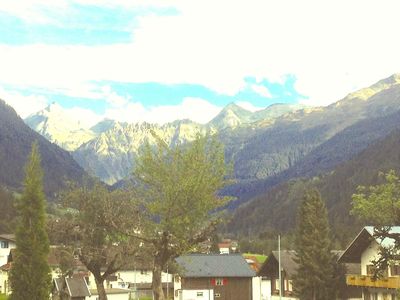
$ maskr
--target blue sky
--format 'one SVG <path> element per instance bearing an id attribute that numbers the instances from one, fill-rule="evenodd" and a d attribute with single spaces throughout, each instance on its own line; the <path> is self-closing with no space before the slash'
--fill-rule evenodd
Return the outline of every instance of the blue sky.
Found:
<path id="1" fill-rule="evenodd" d="M 400 46 L 396 38 L 398 1 L 336 1 L 246 0 L 231 1 L 159 0 L 52 0 L 23 0 L 0 3 L 0 97 L 7 101 L 24 117 L 55 101 L 66 108 L 82 112 L 78 116 L 97 120 L 106 117 L 132 122 L 145 121 L 164 123 L 179 118 L 188 118 L 204 123 L 216 115 L 223 106 L 235 102 L 250 110 L 257 110 L 274 103 L 301 103 L 309 105 L 326 105 L 338 100 L 354 90 L 371 84 L 400 70 Z"/>

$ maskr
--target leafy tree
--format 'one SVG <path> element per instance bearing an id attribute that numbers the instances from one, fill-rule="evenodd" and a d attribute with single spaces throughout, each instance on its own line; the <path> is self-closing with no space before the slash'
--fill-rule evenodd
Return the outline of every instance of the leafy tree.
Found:
<path id="1" fill-rule="evenodd" d="M 137 183 L 137 191 L 144 200 L 143 206 L 144 212 L 148 217 L 149 222 L 138 237 L 152 246 L 153 253 L 153 293 L 156 300 L 164 300 L 161 278 L 161 273 L 172 259 L 190 251 L 212 234 L 220 220 L 220 215 L 214 212 L 226 204 L 228 199 L 218 195 L 218 191 L 227 184 L 228 169 L 224 160 L 224 151 L 221 144 L 214 139 L 198 136 L 192 143 L 184 145 L 178 145 L 171 149 L 161 139 L 157 138 L 157 147 L 153 150 L 148 144 L 144 149 L 139 158 L 134 173 Z"/>
<path id="2" fill-rule="evenodd" d="M 19 200 L 17 209 L 19 218 L 19 223 L 16 232 L 16 250 L 10 275 L 10 281 L 12 289 L 11 300 L 17 300 L 33 299 L 42 300 L 49 299 L 51 284 L 51 276 L 47 258 L 49 251 L 49 243 L 46 228 L 45 201 L 42 182 L 43 172 L 40 165 L 40 156 L 37 142 L 32 144 L 32 150 L 25 168 L 25 174 L 24 191 L 22 196 Z"/>
<path id="3" fill-rule="evenodd" d="M 106 300 L 107 296 L 104 286 L 104 282 L 108 277 L 116 272 L 136 254 L 139 247 L 127 234 L 138 226 L 138 210 L 131 193 L 119 190 L 110 192 L 101 183 L 95 183 L 93 187 L 75 187 L 63 195 L 63 205 L 68 212 L 52 221 L 51 228 L 52 235 L 56 242 L 73 248 L 75 255 L 78 255 L 80 260 L 94 276 L 96 285 L 100 300 Z"/>
<path id="4" fill-rule="evenodd" d="M 400 226 L 400 180 L 393 169 L 386 174 L 380 173 L 381 178 L 384 177 L 384 182 L 378 185 L 366 187 L 362 186 L 358 186 L 358 192 L 352 196 L 352 203 L 353 207 L 351 213 L 357 216 L 362 220 L 374 225 L 374 236 L 380 239 L 389 238 L 393 239 L 394 243 L 389 247 L 380 247 L 379 251 L 380 255 L 376 260 L 372 261 L 376 271 L 374 275 L 376 277 L 382 275 L 383 270 L 386 270 L 391 261 L 398 258 L 398 252 L 400 249 L 400 234 L 391 232 L 391 226 Z"/>
<path id="5" fill-rule="evenodd" d="M 305 194 L 298 213 L 298 223 L 295 241 L 296 259 L 298 266 L 297 272 L 294 278 L 294 288 L 297 295 L 302 299 L 322 300 L 335 299 L 335 291 L 331 281 L 334 277 L 334 271 L 333 267 L 334 257 L 332 253 L 328 221 L 327 216 L 327 210 L 318 190 L 309 190 Z"/>

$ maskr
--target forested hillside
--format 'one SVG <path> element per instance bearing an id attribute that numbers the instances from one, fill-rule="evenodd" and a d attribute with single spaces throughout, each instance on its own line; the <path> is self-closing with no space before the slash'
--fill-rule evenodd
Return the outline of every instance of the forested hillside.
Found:
<path id="1" fill-rule="evenodd" d="M 370 185 L 378 183 L 381 179 L 378 174 L 393 169 L 400 172 L 400 130 L 396 130 L 383 139 L 377 141 L 352 159 L 339 165 L 331 172 L 308 179 L 297 179 L 282 183 L 238 209 L 228 227 L 230 231 L 240 234 L 255 235 L 274 228 L 283 231 L 287 231 L 293 228 L 295 224 L 297 207 L 306 189 L 313 187 L 317 188 L 326 201 L 331 222 L 334 228 L 334 232 L 344 240 L 353 233 L 353 230 L 357 230 L 357 220 L 349 214 L 351 206 L 351 197 L 358 185 Z"/>

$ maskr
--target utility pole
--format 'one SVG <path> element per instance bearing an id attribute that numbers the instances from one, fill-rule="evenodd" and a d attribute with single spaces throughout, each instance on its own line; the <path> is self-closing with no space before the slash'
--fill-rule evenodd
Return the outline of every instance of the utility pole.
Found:
<path id="1" fill-rule="evenodd" d="M 282 298 L 282 283 L 281 261 L 281 248 L 280 235 L 278 235 L 278 259 L 279 277 L 279 299 L 281 300 Z"/>

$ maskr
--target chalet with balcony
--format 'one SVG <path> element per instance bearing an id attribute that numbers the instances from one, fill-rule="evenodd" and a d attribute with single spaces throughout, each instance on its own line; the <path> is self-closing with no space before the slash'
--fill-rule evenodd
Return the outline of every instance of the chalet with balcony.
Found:
<path id="1" fill-rule="evenodd" d="M 279 251 L 272 251 L 260 269 L 257 274 L 262 278 L 261 284 L 262 288 L 261 287 L 262 298 L 260 299 L 276 300 L 280 299 L 279 293 L 282 289 L 282 300 L 295 300 L 299 299 L 295 295 L 294 291 L 293 278 L 297 271 L 298 265 L 296 261 L 296 252 L 293 250 L 283 250 L 281 253 L 281 273 L 282 281 L 280 285 L 279 280 Z M 361 299 L 361 289 L 356 286 L 344 286 L 339 288 L 339 299 L 354 300 Z M 360 265 L 356 263 L 345 263 L 346 274 L 359 274 Z M 339 258 L 342 255 L 343 251 L 332 250 L 332 254 Z"/>
<path id="2" fill-rule="evenodd" d="M 392 300 L 399 299 L 397 296 L 397 291 L 400 287 L 400 262 L 393 262 L 384 273 L 382 277 L 376 279 L 372 276 L 374 271 L 372 261 L 379 258 L 379 251 L 381 247 L 390 247 L 394 244 L 394 240 L 389 238 L 381 239 L 374 237 L 374 227 L 368 226 L 363 228 L 340 257 L 338 262 L 345 263 L 355 263 L 360 264 L 360 270 L 359 274 L 349 274 L 346 278 L 346 285 L 354 287 L 358 287 L 362 289 L 362 298 L 357 299 L 380 300 Z M 400 226 L 393 226 L 389 232 L 395 234 L 400 234 Z"/>

